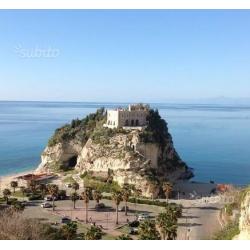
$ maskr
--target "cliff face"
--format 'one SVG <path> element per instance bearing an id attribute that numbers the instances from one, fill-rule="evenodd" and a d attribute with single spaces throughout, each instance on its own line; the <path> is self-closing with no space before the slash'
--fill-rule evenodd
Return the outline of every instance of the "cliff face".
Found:
<path id="1" fill-rule="evenodd" d="M 73 167 L 81 173 L 86 171 L 90 171 L 97 175 L 103 176 L 107 175 L 108 171 L 112 170 L 114 180 L 121 184 L 125 183 L 134 184 L 137 188 L 141 189 L 144 196 L 155 197 L 161 192 L 161 186 L 163 182 L 167 180 L 172 181 L 179 179 L 186 179 L 192 177 L 192 172 L 180 158 L 174 148 L 171 136 L 167 131 L 167 126 L 164 133 L 159 132 L 154 134 L 154 130 L 111 130 L 100 125 L 93 129 L 86 141 L 79 140 L 79 136 L 75 136 L 69 140 L 61 140 L 53 145 L 47 146 L 42 155 L 42 162 L 37 170 L 43 170 L 61 167 Z"/>
<path id="2" fill-rule="evenodd" d="M 244 200 L 241 205 L 241 213 L 239 221 L 239 225 L 240 233 L 239 235 L 235 237 L 235 239 L 242 240 L 250 240 L 250 192 L 249 190 L 245 196 Z"/>

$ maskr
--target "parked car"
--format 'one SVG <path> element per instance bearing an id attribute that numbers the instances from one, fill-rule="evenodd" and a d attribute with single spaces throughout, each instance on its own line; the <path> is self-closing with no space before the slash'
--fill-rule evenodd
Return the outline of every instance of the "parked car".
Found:
<path id="1" fill-rule="evenodd" d="M 118 209 L 118 210 L 122 212 L 123 210 L 124 212 L 126 207 L 124 206 Z M 129 211 L 129 207 L 127 205 L 127 211 Z"/>
<path id="2" fill-rule="evenodd" d="M 52 196 L 45 196 L 44 200 L 47 201 L 52 201 L 52 199 L 53 201 Z"/>
<path id="3" fill-rule="evenodd" d="M 105 208 L 105 204 L 103 203 L 99 203 L 95 205 L 95 209 L 104 209 Z"/>
<path id="4" fill-rule="evenodd" d="M 45 202 L 41 204 L 41 207 L 44 208 L 51 208 L 52 206 L 52 204 L 48 202 Z"/>
<path id="5" fill-rule="evenodd" d="M 150 218 L 149 214 L 145 213 L 143 213 L 138 216 L 138 221 L 142 221 Z"/>
<path id="6" fill-rule="evenodd" d="M 71 222 L 71 219 L 70 218 L 65 216 L 66 217 L 62 217 L 61 222 L 62 223 L 66 224 Z"/>
<path id="7" fill-rule="evenodd" d="M 51 196 L 47 196 L 43 199 L 46 201 L 52 201 L 53 199 L 53 197 Z M 57 199 L 58 201 L 58 197 L 54 197 L 55 202 Z"/>

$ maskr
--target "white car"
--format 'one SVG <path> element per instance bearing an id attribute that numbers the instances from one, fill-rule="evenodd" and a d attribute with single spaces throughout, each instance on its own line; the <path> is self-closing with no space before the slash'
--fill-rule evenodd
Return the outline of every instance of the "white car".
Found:
<path id="1" fill-rule="evenodd" d="M 149 214 L 145 213 L 143 213 L 138 216 L 138 221 L 142 221 L 150 218 Z"/>
<path id="2" fill-rule="evenodd" d="M 41 204 L 41 207 L 44 208 L 51 208 L 52 206 L 52 204 L 48 202 L 45 202 Z"/>
<path id="3" fill-rule="evenodd" d="M 43 199 L 46 201 L 52 201 L 52 197 L 51 196 L 47 196 Z"/>

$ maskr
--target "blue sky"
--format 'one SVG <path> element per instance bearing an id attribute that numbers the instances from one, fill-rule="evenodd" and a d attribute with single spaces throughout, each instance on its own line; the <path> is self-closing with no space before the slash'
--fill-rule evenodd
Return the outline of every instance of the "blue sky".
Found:
<path id="1" fill-rule="evenodd" d="M 32 11 L 8 11 L 0 10 L 0 100 L 36 100 L 59 101 L 135 101 L 166 102 L 170 100 L 201 99 L 219 97 L 244 98 L 250 96 L 250 11 L 211 11 L 207 10 L 197 11 L 176 11 L 172 10 L 160 11 L 119 10 L 109 11 L 105 10 L 95 11 L 84 10 L 80 11 L 44 10 Z M 35 49 L 52 49 L 57 56 L 52 57 L 40 56 L 35 56 Z"/>

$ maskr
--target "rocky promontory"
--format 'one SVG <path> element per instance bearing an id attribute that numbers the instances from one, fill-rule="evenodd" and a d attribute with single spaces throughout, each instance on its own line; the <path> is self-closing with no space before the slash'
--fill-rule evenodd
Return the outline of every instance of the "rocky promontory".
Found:
<path id="1" fill-rule="evenodd" d="M 168 131 L 167 124 L 160 116 L 157 110 L 149 109 L 147 117 L 147 126 L 141 129 L 108 128 L 103 126 L 107 119 L 107 114 L 104 108 L 98 110 L 94 113 L 81 120 L 77 119 L 66 125 L 56 130 L 41 156 L 42 161 L 38 168 L 39 171 L 66 171 L 70 169 L 74 169 L 80 173 L 90 172 L 97 176 L 107 176 L 112 170 L 113 180 L 121 185 L 125 183 L 132 184 L 141 190 L 143 195 L 149 197 L 156 197 L 161 194 L 163 183 L 167 181 L 173 182 L 179 179 L 188 179 L 192 177 L 193 173 L 181 159 L 173 146 L 172 138 Z"/>

